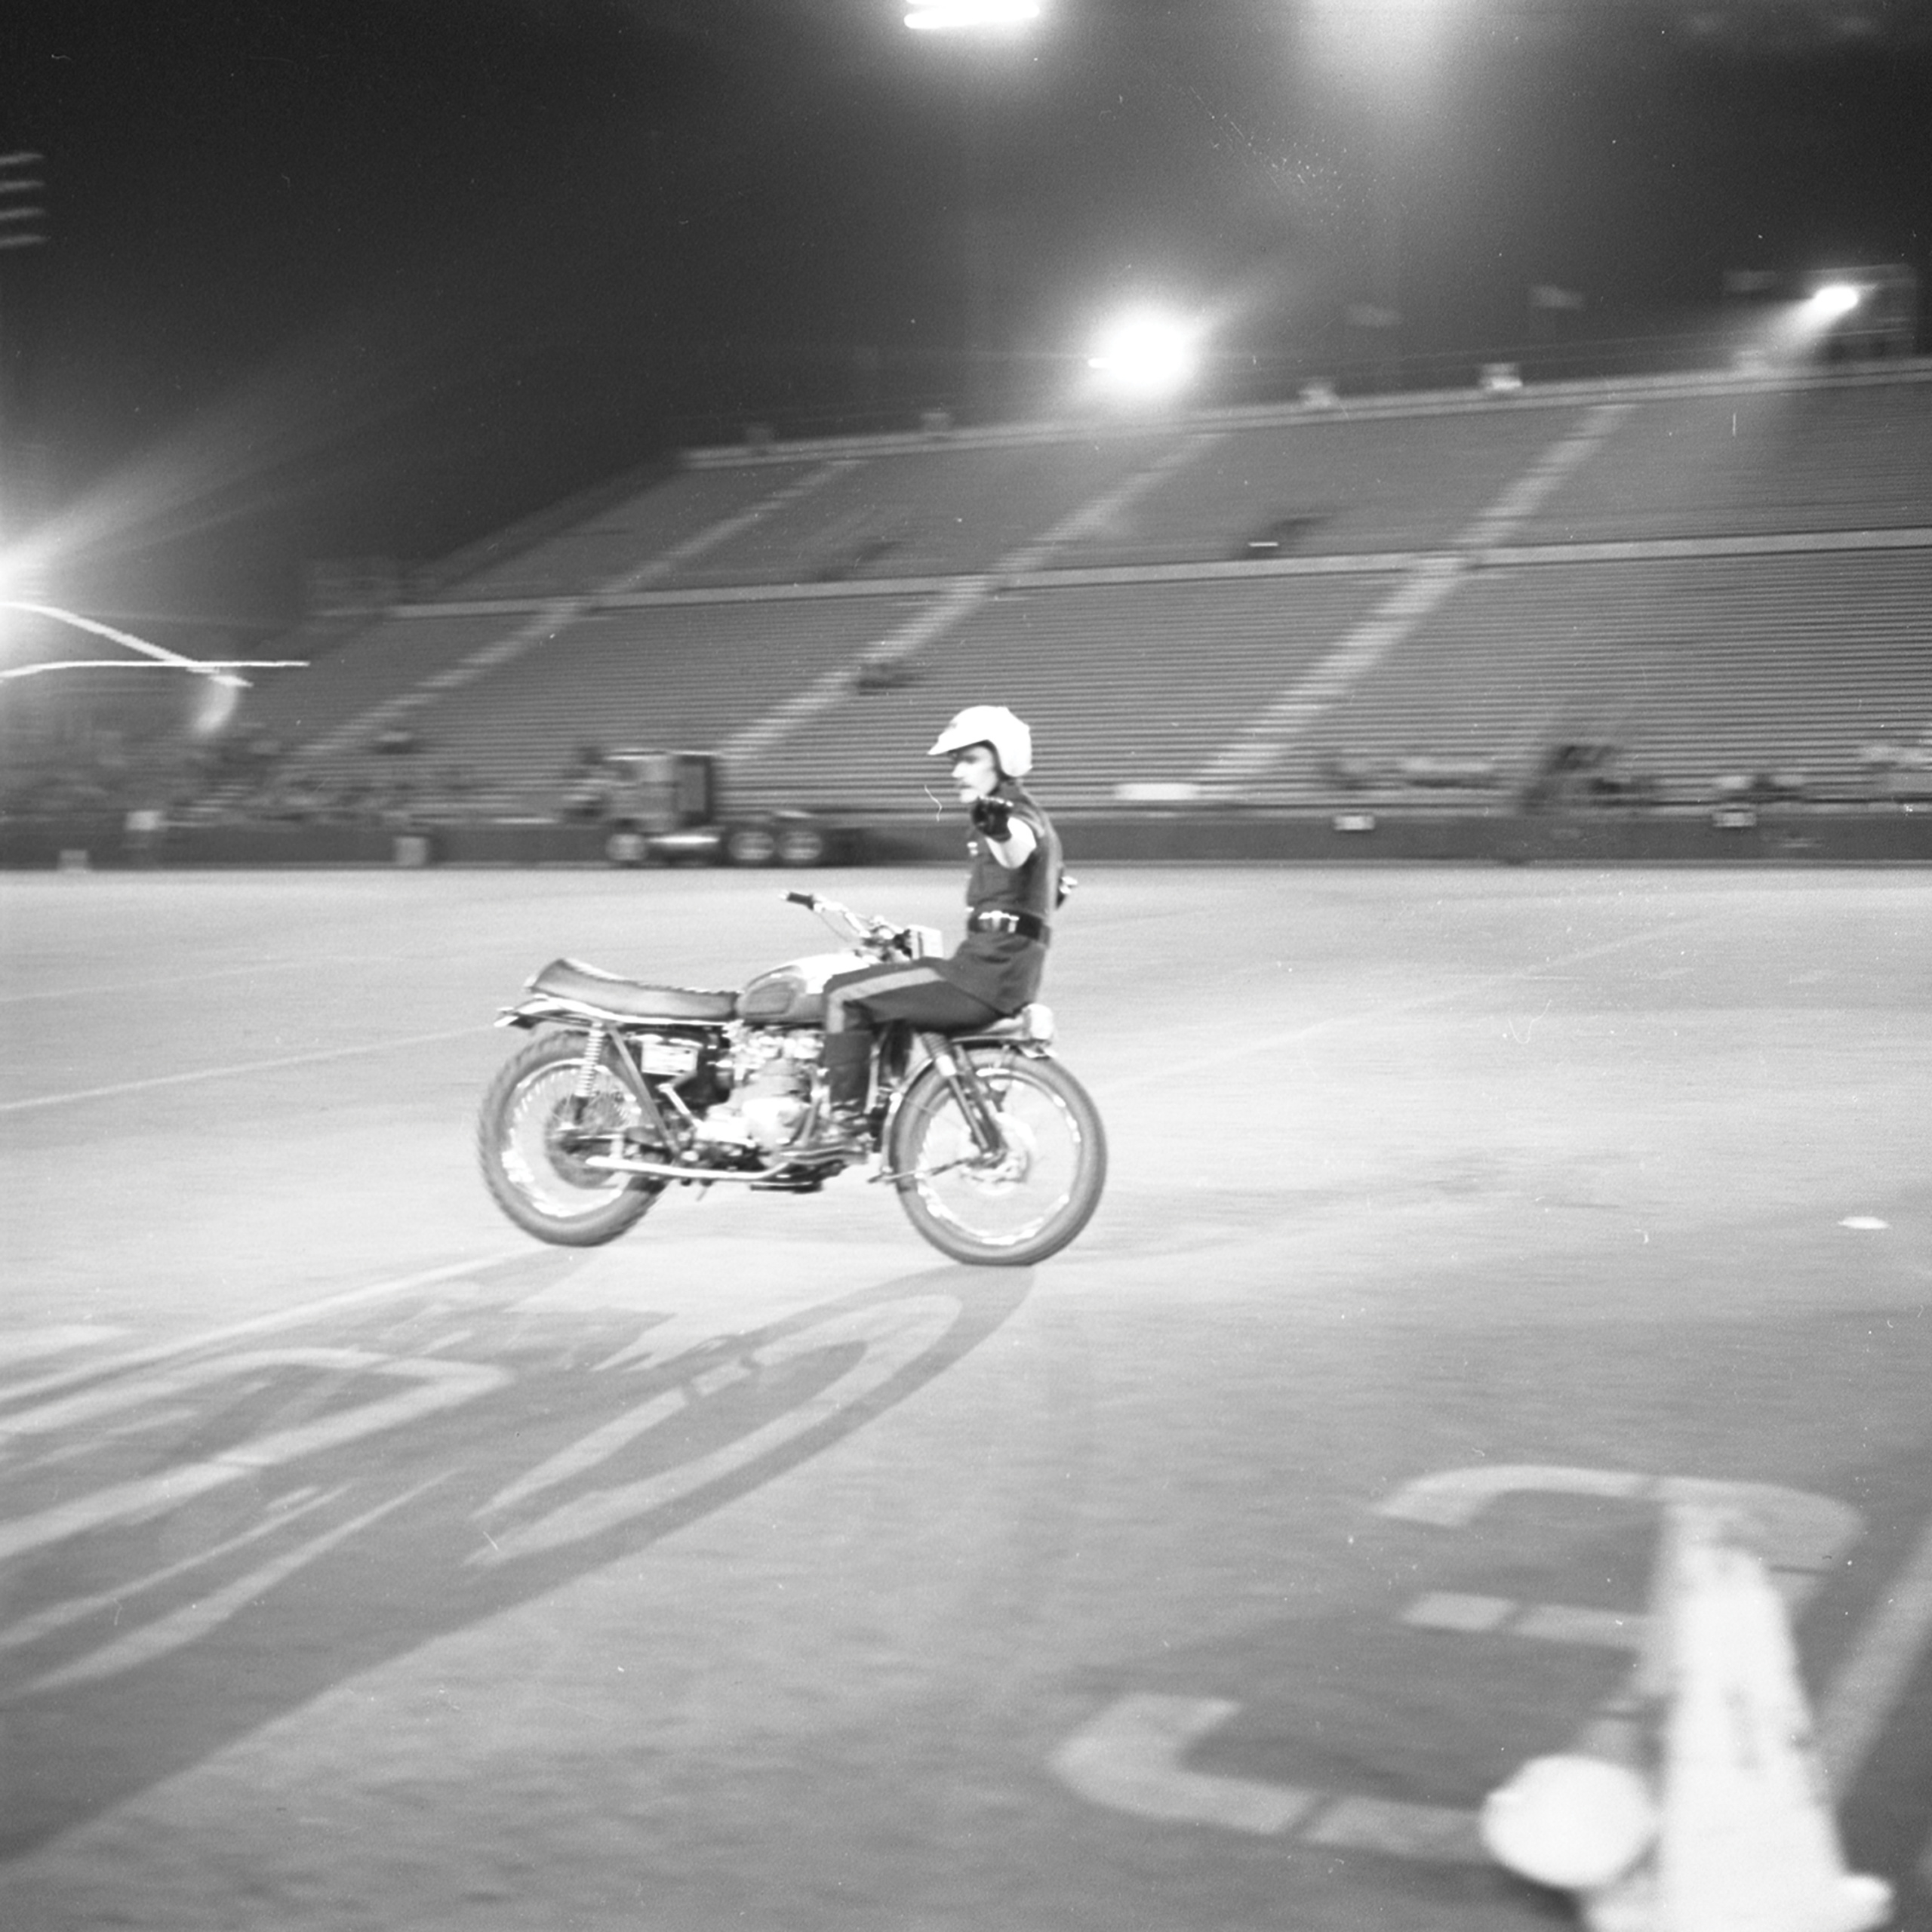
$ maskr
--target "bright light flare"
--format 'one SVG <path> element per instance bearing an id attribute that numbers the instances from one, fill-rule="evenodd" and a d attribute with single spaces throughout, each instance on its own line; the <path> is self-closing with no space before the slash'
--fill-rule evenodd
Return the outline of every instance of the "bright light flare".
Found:
<path id="1" fill-rule="evenodd" d="M 1026 26 L 1038 18 L 1041 9 L 1036 0 L 915 0 L 905 17 L 905 26 L 915 31 L 941 32 L 1011 28 Z"/>
<path id="2" fill-rule="evenodd" d="M 139 654 L 134 657 L 42 661 L 0 670 L 0 681 L 78 668 L 152 669 L 176 671 L 201 676 L 216 685 L 244 689 L 250 681 L 242 672 L 260 669 L 306 668 L 309 660 L 201 660 L 189 657 L 100 622 L 58 607 L 21 600 L 0 601 L 0 611 L 16 611 L 50 620 L 118 645 Z"/>
<path id="3" fill-rule="evenodd" d="M 1811 315 L 1822 323 L 1829 323 L 1850 312 L 1860 304 L 1863 292 L 1854 284 L 1834 281 L 1821 286 L 1810 296 L 1806 306 Z"/>
<path id="4" fill-rule="evenodd" d="M 1118 396 L 1150 401 L 1177 393 L 1192 381 L 1198 362 L 1196 327 L 1175 316 L 1144 309 L 1122 316 L 1103 329 L 1087 363 L 1103 386 Z"/>

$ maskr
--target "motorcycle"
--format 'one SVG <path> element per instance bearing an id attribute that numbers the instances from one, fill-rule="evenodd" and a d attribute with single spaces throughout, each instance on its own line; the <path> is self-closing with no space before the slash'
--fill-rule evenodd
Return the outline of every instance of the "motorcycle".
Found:
<path id="1" fill-rule="evenodd" d="M 846 1164 L 808 1151 L 828 1105 L 823 1058 L 825 985 L 835 974 L 879 961 L 919 960 L 941 949 L 935 928 L 894 924 L 806 891 L 783 896 L 820 915 L 849 943 L 845 949 L 797 959 L 760 974 L 737 992 L 660 986 L 618 977 L 565 958 L 545 965 L 496 1023 L 537 1032 L 491 1081 L 480 1112 L 478 1152 L 488 1191 L 510 1220 L 541 1241 L 579 1247 L 608 1242 L 638 1223 L 671 1186 L 735 1184 L 771 1192 L 815 1193 Z M 919 1234 L 951 1258 L 971 1264 L 1020 1266 L 1041 1261 L 1073 1241 L 1095 1211 L 1104 1185 L 1107 1153 L 1103 1124 L 1091 1097 L 1054 1055 L 1051 1011 L 1037 1003 L 979 1032 L 949 1035 L 891 1025 L 876 1038 L 866 1112 L 869 1181 L 891 1188 Z"/>

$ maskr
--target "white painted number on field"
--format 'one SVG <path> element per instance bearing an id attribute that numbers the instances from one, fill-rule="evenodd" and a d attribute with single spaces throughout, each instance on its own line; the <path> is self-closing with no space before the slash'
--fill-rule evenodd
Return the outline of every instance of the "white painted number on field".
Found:
<path id="1" fill-rule="evenodd" d="M 1203 1773 L 1186 1763 L 1186 1755 L 1241 1709 L 1232 1698 L 1133 1694 L 1116 1700 L 1058 1748 L 1051 1761 L 1060 1778 L 1092 1803 L 1139 1817 L 1266 1835 L 1293 1835 L 1302 1842 L 1432 1862 L 1486 1863 L 1475 1812 Z M 1659 1509 L 1689 1501 L 1743 1511 L 1756 1524 L 1766 1560 L 1785 1598 L 1795 1611 L 1861 1531 L 1859 1514 L 1833 1498 L 1768 1485 L 1543 1465 L 1518 1465 L 1446 1470 L 1408 1484 L 1380 1506 L 1380 1513 L 1395 1519 L 1460 1530 L 1505 1496 L 1551 1494 L 1630 1501 Z M 1581 1728 L 1577 1748 L 1615 1752 L 1657 1687 L 1642 1681 L 1647 1611 L 1521 1602 L 1511 1597 L 1469 1592 L 1426 1592 L 1403 1611 L 1405 1623 L 1440 1631 L 1506 1634 L 1534 1641 L 1599 1645 L 1640 1653 L 1630 1680 L 1595 1711 Z"/>

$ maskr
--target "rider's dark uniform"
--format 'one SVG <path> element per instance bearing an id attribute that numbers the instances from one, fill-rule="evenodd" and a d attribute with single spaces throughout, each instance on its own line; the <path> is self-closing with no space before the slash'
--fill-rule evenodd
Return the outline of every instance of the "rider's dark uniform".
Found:
<path id="1" fill-rule="evenodd" d="M 836 976 L 827 983 L 826 1059 L 831 1105 L 845 1107 L 863 1103 L 874 1030 L 895 1021 L 943 1033 L 964 1032 L 1018 1011 L 1036 996 L 1044 974 L 1052 914 L 1057 903 L 1061 867 L 1061 844 L 1049 818 L 1017 780 L 1003 776 L 992 795 L 1011 805 L 1013 824 L 1026 823 L 1034 832 L 1034 851 L 1017 868 L 1001 865 L 977 829 L 968 841 L 973 862 L 967 885 L 968 927 L 960 946 L 945 960 L 887 963 Z"/>

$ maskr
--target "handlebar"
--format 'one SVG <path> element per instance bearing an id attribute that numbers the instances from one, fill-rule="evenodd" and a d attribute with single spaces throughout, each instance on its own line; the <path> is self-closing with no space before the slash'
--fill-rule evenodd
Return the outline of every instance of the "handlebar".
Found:
<path id="1" fill-rule="evenodd" d="M 786 903 L 798 905 L 814 912 L 829 921 L 837 920 L 860 939 L 893 949 L 903 949 L 909 937 L 909 929 L 900 928 L 884 919 L 858 912 L 840 902 L 821 897 L 814 893 L 790 891 L 780 895 Z"/>

